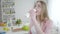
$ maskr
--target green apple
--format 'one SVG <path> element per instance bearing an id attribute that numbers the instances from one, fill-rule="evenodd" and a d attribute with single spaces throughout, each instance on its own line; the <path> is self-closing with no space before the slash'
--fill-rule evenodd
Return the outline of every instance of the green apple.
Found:
<path id="1" fill-rule="evenodd" d="M 26 25 L 22 27 L 22 30 L 28 31 L 29 30 L 29 26 L 26 26 Z"/>

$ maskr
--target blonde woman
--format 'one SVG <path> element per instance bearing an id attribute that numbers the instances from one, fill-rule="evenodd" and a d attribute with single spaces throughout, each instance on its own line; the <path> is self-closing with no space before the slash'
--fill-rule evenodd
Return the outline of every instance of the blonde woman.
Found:
<path id="1" fill-rule="evenodd" d="M 47 7 L 45 2 L 43 1 L 37 1 L 35 4 L 33 9 L 29 11 L 30 13 L 31 20 L 30 27 L 30 34 L 51 34 L 50 31 L 51 33 L 50 29 L 52 28 L 52 22 L 49 18 L 48 13 L 47 15 L 48 11 L 47 13 Z"/>

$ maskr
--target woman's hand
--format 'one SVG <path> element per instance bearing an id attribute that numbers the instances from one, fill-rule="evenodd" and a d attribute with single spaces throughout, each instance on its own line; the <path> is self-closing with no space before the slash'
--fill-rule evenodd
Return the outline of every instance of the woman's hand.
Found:
<path id="1" fill-rule="evenodd" d="M 36 13 L 35 12 L 37 11 L 33 9 L 29 11 L 30 15 L 30 28 L 33 26 L 36 19 Z"/>
<path id="2" fill-rule="evenodd" d="M 33 9 L 31 10 L 30 10 L 29 14 L 30 12 L 30 15 L 31 19 L 36 20 L 36 11 L 37 10 Z"/>

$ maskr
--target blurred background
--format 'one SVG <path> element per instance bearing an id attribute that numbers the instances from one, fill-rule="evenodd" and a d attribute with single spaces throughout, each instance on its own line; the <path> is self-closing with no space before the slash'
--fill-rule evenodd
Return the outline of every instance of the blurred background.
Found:
<path id="1" fill-rule="evenodd" d="M 15 15 L 16 19 L 22 19 L 20 20 L 15 21 L 18 22 L 14 25 L 18 24 L 18 26 L 14 26 L 9 27 L 11 24 L 9 22 L 9 26 L 8 26 L 10 29 L 15 29 L 15 27 L 17 29 L 22 27 L 23 26 L 24 26 L 23 29 L 27 28 L 29 28 L 23 25 L 28 25 L 28 27 L 30 22 L 29 17 L 29 11 L 33 8 L 34 4 L 37 0 L 15 0 L 15 6 L 14 7 L 15 11 Z M 60 32 L 60 0 L 43 0 L 47 3 L 48 13 L 48 14 L 50 18 L 53 22 L 54 28 L 53 29 L 54 33 L 51 34 L 59 34 Z M 11 32 L 12 31 L 10 30 L 10 32 L 8 32 L 6 33 L 9 34 L 7 33 L 12 34 L 25 34 L 23 33 L 27 34 L 28 32 L 27 30 L 27 32 L 19 30 L 21 31 L 19 32 Z M 6 28 L 3 27 L 3 30 L 9 30 L 8 28 L 5 27 Z M 0 27 L 0 31 L 3 31 L 1 30 L 2 28 Z M 22 24 L 18 23 L 21 22 L 22 22 Z M 20 24 L 20 25 L 19 26 L 19 24 Z M 14 28 L 12 28 L 12 27 L 13 27 Z M 56 30 L 54 30 L 54 29 L 55 29 Z M 15 30 L 15 31 L 16 31 L 17 30 Z"/>

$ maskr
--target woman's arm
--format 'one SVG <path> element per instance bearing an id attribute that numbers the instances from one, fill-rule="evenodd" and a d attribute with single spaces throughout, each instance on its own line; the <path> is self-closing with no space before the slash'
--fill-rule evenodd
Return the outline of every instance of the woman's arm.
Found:
<path id="1" fill-rule="evenodd" d="M 40 25 L 36 20 L 35 18 L 33 21 L 37 34 L 44 34 L 44 33 L 41 28 Z"/>
<path id="2" fill-rule="evenodd" d="M 37 34 L 51 34 L 51 30 L 53 22 L 51 20 L 47 20 L 45 26 L 46 28 L 44 32 L 43 31 L 40 26 L 40 25 L 36 20 L 35 18 L 34 20 L 34 24 Z"/>
<path id="3" fill-rule="evenodd" d="M 41 29 L 39 24 L 36 19 L 36 12 L 33 10 L 31 10 L 30 13 L 30 15 L 32 23 L 35 27 L 37 34 L 44 34 L 44 33 Z"/>

